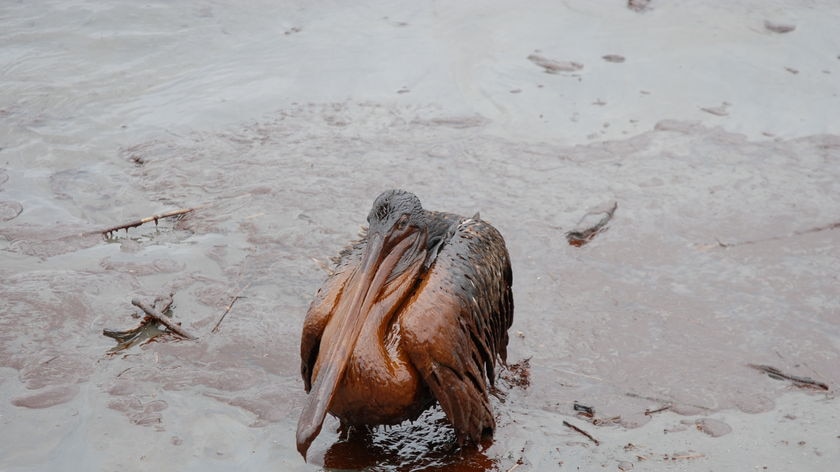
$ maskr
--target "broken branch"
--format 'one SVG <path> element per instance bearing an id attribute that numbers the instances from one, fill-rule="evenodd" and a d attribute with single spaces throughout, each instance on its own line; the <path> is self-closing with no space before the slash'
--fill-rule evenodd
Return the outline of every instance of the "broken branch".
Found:
<path id="1" fill-rule="evenodd" d="M 175 210 L 163 213 L 159 215 L 155 215 L 120 225 L 104 229 L 99 232 L 103 235 L 107 236 L 122 229 L 128 230 L 130 228 L 136 227 L 149 222 L 154 221 L 156 225 L 160 219 L 184 215 L 193 211 L 194 211 L 194 208 L 188 208 L 184 209 Z"/>
<path id="2" fill-rule="evenodd" d="M 139 299 L 135 298 L 130 302 L 135 306 L 142 310 L 157 321 L 165 326 L 174 333 L 186 339 L 195 340 L 197 338 L 189 333 L 181 327 L 171 321 L 168 317 L 164 315 L 154 307 L 150 306 L 146 303 Z"/>

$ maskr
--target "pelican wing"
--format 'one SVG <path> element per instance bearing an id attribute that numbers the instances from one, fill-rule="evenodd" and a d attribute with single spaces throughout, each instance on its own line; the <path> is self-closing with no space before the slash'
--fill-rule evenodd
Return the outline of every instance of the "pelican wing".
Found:
<path id="1" fill-rule="evenodd" d="M 495 424 L 488 398 L 488 381 L 492 387 L 497 356 L 506 361 L 507 332 L 513 318 L 512 277 L 509 257 L 503 238 L 493 226 L 478 219 L 466 219 L 457 223 L 450 239 L 444 241 L 435 260 L 399 319 L 402 346 L 410 361 L 421 375 L 449 419 L 461 444 L 467 439 L 478 443 L 484 433 L 494 431 Z"/>

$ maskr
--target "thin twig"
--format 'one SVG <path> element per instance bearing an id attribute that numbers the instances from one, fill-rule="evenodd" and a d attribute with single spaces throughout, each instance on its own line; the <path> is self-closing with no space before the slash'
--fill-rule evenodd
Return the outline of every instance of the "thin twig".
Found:
<path id="1" fill-rule="evenodd" d="M 251 286 L 251 282 L 248 282 L 244 287 L 240 287 L 226 308 L 225 312 L 221 316 L 211 331 L 213 333 L 219 332 L 219 327 L 222 322 L 230 311 L 237 300 L 244 297 L 240 294 Z"/>
<path id="2" fill-rule="evenodd" d="M 154 307 L 149 306 L 148 304 L 139 299 L 135 298 L 130 302 L 135 306 L 139 308 L 154 319 L 167 327 L 172 332 L 184 338 L 192 340 L 197 339 L 197 338 L 189 333 L 181 327 L 171 321 L 168 317 L 164 315 Z"/>
<path id="3" fill-rule="evenodd" d="M 644 415 L 648 416 L 652 416 L 653 414 L 668 410 L 672 407 L 671 406 L 670 404 L 664 406 L 657 409 L 652 410 L 646 409 L 644 413 Z"/>
<path id="4" fill-rule="evenodd" d="M 45 365 L 51 362 L 61 356 L 57 354 L 57 355 L 54 356 L 47 360 L 42 362 L 42 363 L 40 364 Z"/>
<path id="5" fill-rule="evenodd" d="M 729 243 L 722 242 L 717 238 L 715 237 L 718 247 L 725 248 L 762 243 L 791 238 L 797 236 L 801 236 L 812 233 L 840 229 L 840 222 L 835 222 L 826 225 L 799 230 L 794 231 L 785 235 L 776 236 L 772 236 L 760 239 Z"/>
<path id="6" fill-rule="evenodd" d="M 130 228 L 136 227 L 149 222 L 154 221 L 156 225 L 159 219 L 160 219 L 183 215 L 194 211 L 194 208 L 186 208 L 184 209 L 175 210 L 163 213 L 159 215 L 155 215 L 120 225 L 101 230 L 100 233 L 107 236 L 114 232 L 118 231 L 122 229 L 128 230 Z"/>
<path id="7" fill-rule="evenodd" d="M 803 377 L 784 373 L 774 367 L 767 365 L 746 364 L 750 367 L 768 374 L 771 378 L 778 379 L 784 379 L 792 381 L 797 386 L 814 388 L 829 391 L 829 387 L 826 383 L 814 380 L 808 377 Z"/>
<path id="8" fill-rule="evenodd" d="M 563 423 L 566 426 L 572 429 L 585 436 L 597 445 L 600 445 L 600 442 L 587 432 L 576 426 L 564 420 Z"/>
<path id="9" fill-rule="evenodd" d="M 233 298 L 226 308 L 226 309 L 210 332 L 214 333 L 218 332 L 220 325 L 227 315 L 231 310 L 235 302 L 239 299 L 244 297 L 237 295 L 233 297 Z"/>

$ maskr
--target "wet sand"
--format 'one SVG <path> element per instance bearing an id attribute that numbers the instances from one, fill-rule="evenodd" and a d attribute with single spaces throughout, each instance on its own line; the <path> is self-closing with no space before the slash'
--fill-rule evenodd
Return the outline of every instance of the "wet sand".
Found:
<path id="1" fill-rule="evenodd" d="M 291 9 L 268 4 L 237 8 L 191 1 L 179 5 L 122 3 L 2 7 L 3 67 L 0 86 L 0 470 L 316 470 L 320 468 L 387 470 L 830 470 L 840 459 L 840 299 L 838 295 L 840 256 L 840 40 L 829 34 L 840 14 L 829 2 L 801 6 L 796 2 L 659 5 L 655 0 L 640 12 L 615 4 L 538 4 L 514 22 L 504 5 L 446 7 L 366 5 L 317 11 L 304 2 Z M 515 313 L 508 362 L 529 367 L 502 372 L 493 402 L 499 430 L 480 450 L 452 450 L 452 434 L 436 409 L 416 423 L 340 442 L 330 418 L 304 464 L 294 448 L 294 428 L 305 396 L 299 374 L 299 333 L 308 304 L 325 275 L 322 267 L 357 233 L 376 194 L 393 186 L 412 190 L 428 208 L 483 216 L 504 234 L 513 260 Z M 200 338 L 194 342 L 164 338 L 114 354 L 102 330 L 136 326 L 132 297 L 151 298 L 174 292 L 173 318 Z M 615 202 L 618 208 L 603 232 L 581 247 L 569 246 L 565 234 Z M 196 208 L 182 219 L 165 219 L 104 238 L 97 230 L 179 208 Z M 828 391 L 771 377 L 749 365 L 767 365 L 826 384 Z M 594 419 L 575 414 L 574 402 L 595 408 Z M 230 306 L 217 334 L 210 331 Z"/>

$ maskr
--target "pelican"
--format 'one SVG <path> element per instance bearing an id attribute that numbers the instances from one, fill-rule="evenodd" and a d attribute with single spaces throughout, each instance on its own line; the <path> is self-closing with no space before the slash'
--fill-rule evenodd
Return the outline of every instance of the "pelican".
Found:
<path id="1" fill-rule="evenodd" d="M 513 320 L 512 275 L 509 255 L 500 232 L 476 215 L 470 219 L 449 213 L 424 210 L 415 194 L 400 190 L 389 190 L 376 197 L 361 238 L 339 253 L 334 270 L 317 293 L 305 317 L 301 341 L 301 373 L 308 396 L 297 427 L 297 447 L 303 458 L 319 433 L 327 412 L 337 417 L 343 426 L 390 425 L 416 419 L 423 411 L 438 402 L 454 430 L 458 444 L 477 443 L 494 433 L 495 422 L 488 398 L 488 383 L 492 387 L 497 359 L 506 360 L 507 332 Z"/>

